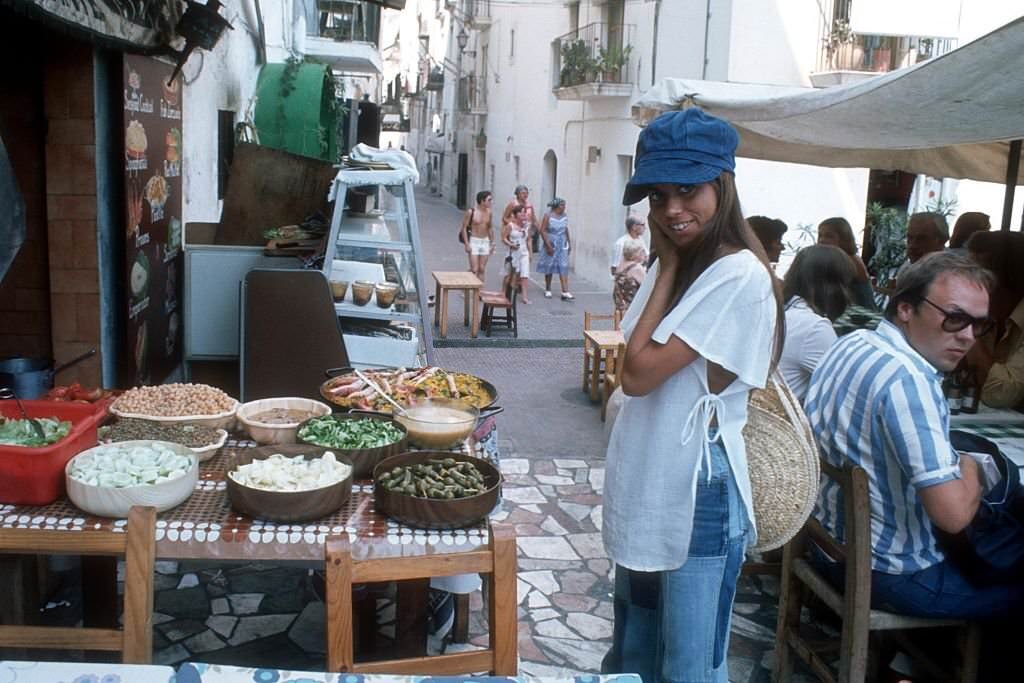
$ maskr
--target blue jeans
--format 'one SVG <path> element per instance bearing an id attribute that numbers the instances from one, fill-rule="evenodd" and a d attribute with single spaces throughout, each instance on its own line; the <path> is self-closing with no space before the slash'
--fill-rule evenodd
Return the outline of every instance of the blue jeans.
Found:
<path id="1" fill-rule="evenodd" d="M 602 673 L 638 673 L 645 683 L 728 683 L 727 657 L 732 606 L 750 529 L 744 505 L 730 471 L 724 446 L 717 442 L 712 445 L 712 476 L 709 482 L 703 467 L 698 477 L 693 526 L 688 559 L 679 569 L 656 572 L 638 572 L 616 565 L 614 611 L 615 618 L 612 647 L 602 663 Z"/>

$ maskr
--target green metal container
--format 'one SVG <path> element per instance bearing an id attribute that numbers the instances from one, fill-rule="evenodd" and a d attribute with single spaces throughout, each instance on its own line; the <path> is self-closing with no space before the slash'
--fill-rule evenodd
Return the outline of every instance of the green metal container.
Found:
<path id="1" fill-rule="evenodd" d="M 254 123 L 261 145 L 331 162 L 337 161 L 337 104 L 332 73 L 327 65 L 299 62 L 267 64 L 261 69 L 257 85 L 257 100 L 254 115 Z"/>

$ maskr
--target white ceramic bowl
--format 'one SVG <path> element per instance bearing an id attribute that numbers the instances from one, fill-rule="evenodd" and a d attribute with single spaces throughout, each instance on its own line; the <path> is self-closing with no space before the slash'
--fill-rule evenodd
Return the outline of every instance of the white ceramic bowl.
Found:
<path id="1" fill-rule="evenodd" d="M 112 405 L 109 413 L 121 418 L 132 418 L 141 419 L 168 424 L 193 424 L 212 427 L 212 428 L 230 430 L 234 423 L 236 413 L 240 404 L 236 401 L 230 410 L 215 414 L 205 415 L 179 416 L 156 416 L 144 414 L 123 412 Z"/>
<path id="2" fill-rule="evenodd" d="M 198 457 L 187 447 L 175 443 L 140 440 L 101 445 L 86 450 L 71 459 L 65 467 L 67 495 L 74 504 L 85 512 L 102 517 L 126 518 L 131 507 L 136 505 L 153 506 L 159 512 L 173 508 L 188 499 L 195 487 L 198 477 Z M 118 488 L 89 485 L 71 477 L 70 473 L 73 463 L 84 456 L 108 448 L 151 444 L 158 443 L 177 453 L 188 456 L 192 461 L 191 467 L 183 476 L 155 484 Z"/>
<path id="3" fill-rule="evenodd" d="M 223 429 L 217 429 L 218 437 L 217 441 L 209 445 L 190 449 L 196 456 L 200 463 L 208 461 L 216 454 L 219 449 L 223 447 L 227 440 L 229 435 L 227 431 Z"/>
<path id="4" fill-rule="evenodd" d="M 188 447 L 197 457 L 200 463 L 210 460 L 220 448 L 222 448 L 228 439 L 229 433 L 223 429 L 217 429 L 217 438 L 215 442 L 205 446 L 199 447 Z M 102 444 L 110 444 L 115 442 L 108 439 L 104 439 L 99 442 Z"/>
<path id="5" fill-rule="evenodd" d="M 316 400 L 294 397 L 255 400 L 244 404 L 238 409 L 236 417 L 254 441 L 261 445 L 291 444 L 296 443 L 298 427 L 306 418 L 293 423 L 277 424 L 259 422 L 251 418 L 260 413 L 274 409 L 287 409 L 305 411 L 311 413 L 310 418 L 329 414 L 333 411 L 329 405 Z"/>

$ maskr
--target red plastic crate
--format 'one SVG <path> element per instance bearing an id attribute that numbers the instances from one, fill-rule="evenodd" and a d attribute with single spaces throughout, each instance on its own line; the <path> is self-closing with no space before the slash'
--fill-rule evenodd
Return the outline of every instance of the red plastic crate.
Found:
<path id="1" fill-rule="evenodd" d="M 65 494 L 65 465 L 74 456 L 98 443 L 97 426 L 106 414 L 108 404 L 89 404 L 55 401 L 30 400 L 21 402 L 30 418 L 52 417 L 73 422 L 68 436 L 54 444 L 42 448 L 0 445 L 0 503 L 46 505 Z M 0 414 L 9 418 L 22 418 L 15 400 L 2 400 L 0 404 Z"/>

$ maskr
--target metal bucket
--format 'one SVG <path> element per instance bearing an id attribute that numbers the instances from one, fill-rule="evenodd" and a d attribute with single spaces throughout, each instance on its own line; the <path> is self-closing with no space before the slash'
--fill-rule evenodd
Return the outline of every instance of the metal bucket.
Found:
<path id="1" fill-rule="evenodd" d="M 45 394 L 52 385 L 51 360 L 35 358 L 17 358 L 0 359 L 0 386 L 7 387 L 13 390 L 18 397 L 24 399 L 36 399 Z"/>
<path id="2" fill-rule="evenodd" d="M 93 349 L 73 359 L 54 368 L 51 360 L 38 358 L 12 357 L 0 359 L 0 387 L 6 387 L 12 389 L 19 398 L 29 400 L 42 397 L 53 385 L 53 378 L 56 373 L 95 354 L 97 349 Z"/>

